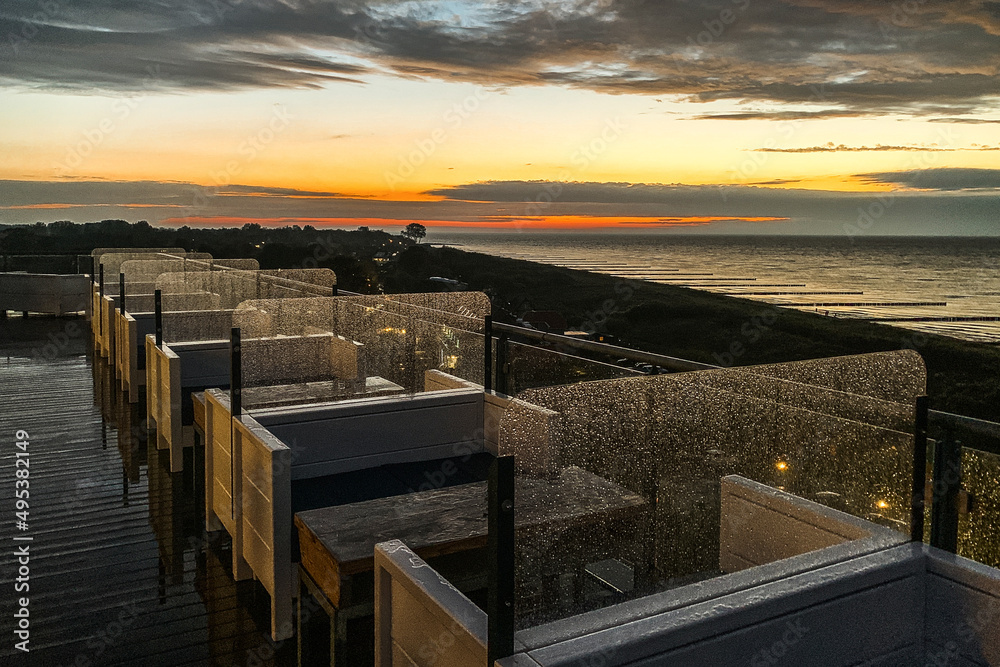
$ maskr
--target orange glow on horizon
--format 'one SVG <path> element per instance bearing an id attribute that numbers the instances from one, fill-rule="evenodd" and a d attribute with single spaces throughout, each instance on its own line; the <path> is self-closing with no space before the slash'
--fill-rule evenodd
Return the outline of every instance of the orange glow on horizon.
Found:
<path id="1" fill-rule="evenodd" d="M 290 217 L 255 218 L 220 216 L 191 216 L 162 220 L 161 225 L 168 226 L 222 227 L 241 226 L 248 223 L 256 223 L 266 227 L 277 227 L 295 225 L 310 225 L 324 227 L 348 227 L 361 226 L 382 227 L 405 226 L 415 221 L 428 227 L 454 227 L 500 229 L 565 229 L 616 228 L 646 229 L 702 226 L 718 222 L 783 222 L 790 219 L 781 217 L 687 216 L 666 217 L 566 216 L 491 216 L 468 220 L 423 220 L 384 218 Z"/>

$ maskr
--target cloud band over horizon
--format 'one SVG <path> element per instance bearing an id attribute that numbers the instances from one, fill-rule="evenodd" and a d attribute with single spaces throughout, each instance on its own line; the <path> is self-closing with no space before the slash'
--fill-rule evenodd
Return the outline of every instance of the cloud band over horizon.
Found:
<path id="1" fill-rule="evenodd" d="M 321 226 L 402 226 L 415 219 L 428 225 L 520 230 L 551 228 L 687 229 L 691 231 L 759 233 L 776 223 L 787 233 L 835 234 L 876 214 L 879 224 L 875 234 L 1000 235 L 996 212 L 1000 207 L 1000 170 L 939 169 L 922 172 L 871 173 L 858 176 L 907 187 L 887 192 L 836 192 L 737 185 L 693 186 L 688 185 L 581 182 L 517 181 L 472 183 L 429 191 L 434 198 L 419 202 L 360 199 L 331 192 L 240 185 L 212 188 L 189 183 L 143 182 L 68 182 L 0 181 L 0 222 L 26 224 L 72 218 L 83 221 L 106 218 L 145 219 L 155 224 L 204 226 L 239 225 L 249 222 L 276 225 L 295 224 Z"/>

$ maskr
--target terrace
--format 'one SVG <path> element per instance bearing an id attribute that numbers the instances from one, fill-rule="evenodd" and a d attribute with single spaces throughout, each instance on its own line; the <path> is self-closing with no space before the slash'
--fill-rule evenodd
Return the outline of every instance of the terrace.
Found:
<path id="1" fill-rule="evenodd" d="M 94 319 L 95 337 L 74 319 L 10 318 L 2 324 L 7 361 L 1 368 L 4 430 L 29 434 L 32 519 L 23 533 L 5 524 L 2 539 L 31 536 L 31 654 L 21 655 L 8 642 L 0 654 L 32 664 L 488 664 L 521 665 L 746 664 L 921 664 L 941 656 L 951 664 L 998 664 L 1000 615 L 1000 463 L 994 425 L 927 411 L 923 361 L 907 352 L 721 370 L 633 351 L 491 324 L 488 301 L 474 294 L 369 297 L 302 294 L 275 300 L 223 286 L 244 283 L 248 267 L 160 271 L 163 258 L 120 261 L 118 290 Z M 208 339 L 163 308 L 167 294 L 200 294 L 203 315 L 224 321 Z M 212 346 L 214 376 L 185 384 L 158 361 L 202 350 Z M 672 368 L 673 374 L 647 376 L 581 355 L 603 353 Z M 150 321 L 149 337 L 125 335 L 119 321 Z M 141 314 L 140 282 L 153 285 L 151 319 Z M 13 481 L 17 455 L 4 452 L 2 467 Z M 162 426 L 189 407 L 164 439 Z"/>

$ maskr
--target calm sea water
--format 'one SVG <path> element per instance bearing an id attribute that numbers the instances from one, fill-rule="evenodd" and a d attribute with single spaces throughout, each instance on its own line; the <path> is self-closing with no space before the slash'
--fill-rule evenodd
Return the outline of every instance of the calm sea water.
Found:
<path id="1" fill-rule="evenodd" d="M 983 342 L 1000 343 L 1000 238 L 934 237 L 775 237 L 525 232 L 466 232 L 431 230 L 426 242 L 454 244 L 467 250 L 697 288 L 840 317 L 876 320 L 901 327 Z"/>

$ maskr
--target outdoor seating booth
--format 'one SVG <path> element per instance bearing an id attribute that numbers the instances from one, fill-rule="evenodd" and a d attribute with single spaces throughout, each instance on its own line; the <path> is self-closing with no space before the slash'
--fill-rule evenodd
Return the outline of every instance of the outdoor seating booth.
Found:
<path id="1" fill-rule="evenodd" d="M 481 293 L 245 301 L 233 315 L 240 332 L 232 367 L 239 367 L 239 383 L 226 392 L 209 388 L 203 395 L 204 424 L 207 526 L 212 530 L 224 528 L 233 540 L 234 576 L 258 578 L 272 596 L 272 635 L 277 639 L 293 635 L 292 600 L 297 588 L 290 537 L 294 509 L 343 501 L 352 497 L 331 498 L 326 486 L 344 493 L 342 486 L 326 484 L 332 476 L 359 471 L 386 471 L 387 466 L 416 480 L 424 469 L 457 458 L 454 481 L 483 479 L 483 393 L 481 384 L 430 393 L 424 391 L 426 370 L 442 363 L 474 378 L 483 371 L 483 326 L 490 302 Z M 356 481 L 362 493 L 401 493 L 409 487 L 398 478 L 388 485 L 376 474 L 364 483 Z"/>
<path id="2" fill-rule="evenodd" d="M 146 262 L 141 266 L 147 271 L 155 271 L 154 294 L 134 296 L 130 294 L 122 301 L 128 305 L 124 312 L 119 308 L 116 314 L 116 337 L 123 342 L 116 348 L 115 363 L 119 379 L 133 402 L 138 401 L 138 388 L 145 384 L 144 344 L 146 336 L 156 333 L 156 292 L 160 293 L 161 326 L 171 327 L 176 316 L 188 322 L 191 331 L 199 330 L 190 313 L 199 312 L 211 337 L 226 337 L 226 332 L 213 324 L 227 320 L 229 315 L 207 314 L 213 312 L 230 311 L 243 300 L 257 298 L 299 298 L 331 295 L 336 289 L 336 276 L 330 269 L 286 270 L 257 270 L 253 268 L 240 269 L 233 266 L 222 268 L 214 264 L 208 267 L 188 262 L 183 268 L 168 264 Z M 234 265 L 239 262 L 256 268 L 256 260 L 225 260 Z"/>
<path id="3" fill-rule="evenodd" d="M 211 387 L 229 387 L 230 340 L 235 310 L 239 303 L 263 293 L 274 300 L 315 298 L 316 293 L 330 294 L 335 286 L 335 276 L 328 268 L 297 271 L 294 276 L 308 281 L 293 280 L 273 273 L 235 270 L 210 272 L 196 271 L 160 274 L 156 283 L 161 294 L 196 292 L 213 295 L 217 308 L 160 311 L 159 340 L 156 333 L 148 333 L 139 340 L 138 335 L 150 326 L 149 313 L 127 314 L 121 320 L 127 327 L 129 344 L 143 344 L 142 357 L 145 365 L 147 414 L 150 430 L 155 429 L 158 448 L 170 450 L 171 468 L 179 471 L 183 465 L 183 447 L 193 445 L 193 407 L 190 397 L 192 392 Z M 354 346 L 333 336 L 313 337 L 271 341 L 271 353 L 297 358 L 312 358 L 306 350 L 320 345 L 328 353 L 319 357 L 323 363 L 311 370 L 325 376 L 342 369 L 334 366 L 341 360 L 338 354 L 354 354 Z M 287 368 L 293 377 L 297 377 L 295 368 Z M 157 315 L 154 311 L 152 321 L 155 330 Z"/>
<path id="4" fill-rule="evenodd" d="M 179 262 L 182 267 L 186 260 L 212 261 L 212 256 L 207 253 L 187 253 L 182 250 L 178 253 L 159 252 L 155 249 L 143 250 L 108 249 L 96 249 L 93 256 L 94 268 L 92 291 L 91 327 L 97 352 L 103 357 L 113 359 L 113 348 L 115 341 L 115 325 L 113 317 L 119 295 L 121 269 L 123 264 L 130 261 L 164 261 L 168 260 Z M 151 293 L 151 284 L 141 286 L 133 285 L 134 293 Z"/>
<path id="5" fill-rule="evenodd" d="M 145 385 L 145 366 L 144 343 L 146 334 L 155 334 L 157 308 L 160 313 L 160 326 L 171 326 L 174 313 L 201 313 L 204 326 L 210 330 L 219 318 L 207 315 L 211 311 L 232 310 L 235 292 L 240 296 L 245 289 L 239 290 L 241 283 L 251 281 L 256 272 L 257 260 L 133 260 L 122 264 L 116 306 L 112 313 L 112 326 L 116 343 L 112 357 L 112 364 L 120 385 L 127 393 L 130 402 L 138 402 L 140 389 Z M 199 275 L 213 276 L 201 282 L 196 279 Z M 194 321 L 188 321 L 193 328 L 197 326 Z"/>

